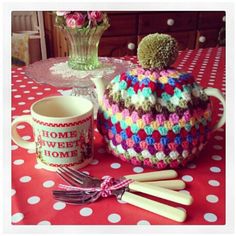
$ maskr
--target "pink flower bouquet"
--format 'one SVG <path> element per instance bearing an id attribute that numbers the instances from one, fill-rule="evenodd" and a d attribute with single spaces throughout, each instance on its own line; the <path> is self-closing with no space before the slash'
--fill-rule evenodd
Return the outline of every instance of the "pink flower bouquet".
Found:
<path id="1" fill-rule="evenodd" d="M 108 24 L 108 21 L 107 14 L 100 11 L 89 11 L 85 12 L 71 11 L 56 11 L 56 25 L 65 28 L 67 27 L 72 29 L 76 29 L 91 28 L 100 25 L 104 24 Z"/>

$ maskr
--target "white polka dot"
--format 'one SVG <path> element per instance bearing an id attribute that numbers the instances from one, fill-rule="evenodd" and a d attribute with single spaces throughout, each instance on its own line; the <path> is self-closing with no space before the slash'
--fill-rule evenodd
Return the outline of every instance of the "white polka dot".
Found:
<path id="1" fill-rule="evenodd" d="M 90 216 L 93 212 L 93 210 L 92 209 L 88 207 L 85 207 L 80 210 L 80 215 L 83 216 Z"/>
<path id="2" fill-rule="evenodd" d="M 29 136 L 23 136 L 22 139 L 25 140 L 30 140 L 32 138 Z"/>
<path id="3" fill-rule="evenodd" d="M 214 136 L 215 139 L 219 141 L 225 139 L 223 137 L 219 136 Z"/>
<path id="4" fill-rule="evenodd" d="M 17 98 L 21 98 L 23 96 L 19 95 L 16 95 L 13 97 Z"/>
<path id="5" fill-rule="evenodd" d="M 111 166 L 111 168 L 115 169 L 119 169 L 121 166 L 121 164 L 119 163 L 113 163 L 109 166 Z"/>
<path id="6" fill-rule="evenodd" d="M 210 180 L 209 179 L 208 184 L 214 187 L 216 187 L 220 186 L 220 182 L 216 180 Z"/>
<path id="7" fill-rule="evenodd" d="M 54 203 L 53 208 L 56 210 L 61 210 L 65 208 L 66 206 L 67 205 L 63 202 L 59 202 L 61 201 Z"/>
<path id="8" fill-rule="evenodd" d="M 19 90 L 15 89 L 10 90 L 13 92 L 17 92 Z"/>
<path id="9" fill-rule="evenodd" d="M 12 112 L 13 111 L 17 109 L 14 107 L 11 108 Z"/>
<path id="10" fill-rule="evenodd" d="M 137 222 L 137 225 L 150 225 L 150 222 L 146 220 L 141 220 Z"/>
<path id="11" fill-rule="evenodd" d="M 11 194 L 11 196 L 14 196 L 16 194 L 16 190 L 14 189 L 12 189 Z"/>
<path id="12" fill-rule="evenodd" d="M 196 168 L 196 164 L 194 163 L 189 163 L 188 165 L 187 163 L 187 168 L 191 169 L 195 169 Z"/>
<path id="13" fill-rule="evenodd" d="M 213 148 L 216 150 L 222 150 L 223 149 L 222 146 L 218 145 L 214 145 Z"/>
<path id="14" fill-rule="evenodd" d="M 30 100 L 34 100 L 36 98 L 34 97 L 29 97 L 26 99 Z"/>
<path id="15" fill-rule="evenodd" d="M 21 67 L 17 67 L 17 70 L 22 70 L 22 68 Z"/>
<path id="16" fill-rule="evenodd" d="M 29 81 L 26 83 L 31 84 L 33 83 L 33 81 Z"/>
<path id="17" fill-rule="evenodd" d="M 117 223 L 121 220 L 121 216 L 119 214 L 113 213 L 114 214 L 110 214 L 108 217 L 108 221 L 112 223 Z"/>
<path id="18" fill-rule="evenodd" d="M 48 188 L 53 187 L 55 183 L 55 182 L 51 180 L 48 180 L 43 183 L 43 187 Z"/>
<path id="19" fill-rule="evenodd" d="M 125 204 L 128 203 L 122 200 L 117 198 L 117 201 L 122 204 Z"/>
<path id="20" fill-rule="evenodd" d="M 213 155 L 212 158 L 213 160 L 218 161 L 222 160 L 222 157 L 218 155 Z"/>
<path id="21" fill-rule="evenodd" d="M 141 167 L 134 167 L 133 170 L 133 172 L 138 173 L 140 173 L 144 171 L 145 170 Z"/>
<path id="22" fill-rule="evenodd" d="M 37 92 L 36 95 L 43 95 L 43 92 Z"/>
<path id="23" fill-rule="evenodd" d="M 106 151 L 104 148 L 99 148 L 97 151 L 97 152 L 102 154 L 107 152 Z"/>
<path id="24" fill-rule="evenodd" d="M 50 91 L 52 89 L 50 88 L 44 88 L 45 91 Z"/>
<path id="25" fill-rule="evenodd" d="M 15 165 L 22 165 L 24 162 L 24 160 L 20 159 L 16 160 L 12 163 Z"/>
<path id="26" fill-rule="evenodd" d="M 183 177 L 182 175 L 182 180 L 186 182 L 190 182 L 193 181 L 193 177 L 189 175 L 184 175 Z"/>
<path id="27" fill-rule="evenodd" d="M 12 215 L 11 219 L 12 223 L 17 223 L 21 221 L 24 217 L 24 214 L 23 214 L 19 212 L 17 213 L 16 213 L 13 215 Z"/>
<path id="28" fill-rule="evenodd" d="M 219 201 L 219 198 L 215 195 L 207 195 L 206 198 L 207 201 L 211 203 L 215 203 Z"/>
<path id="29" fill-rule="evenodd" d="M 27 90 L 23 92 L 23 93 L 27 94 L 31 92 Z"/>
<path id="30" fill-rule="evenodd" d="M 17 80 L 14 82 L 22 82 L 22 80 Z"/>
<path id="31" fill-rule="evenodd" d="M 209 222 L 213 222 L 217 221 L 217 216 L 215 214 L 211 213 L 207 213 L 205 214 L 204 215 L 204 219 Z"/>
<path id="32" fill-rule="evenodd" d="M 42 169 L 42 165 L 38 163 L 36 164 L 35 164 L 34 168 L 37 169 Z"/>
<path id="33" fill-rule="evenodd" d="M 36 151 L 31 149 L 27 151 L 27 152 L 31 154 L 36 153 Z"/>
<path id="34" fill-rule="evenodd" d="M 19 148 L 18 147 L 17 145 L 12 145 L 11 148 L 11 150 L 15 150 Z"/>
<path id="35" fill-rule="evenodd" d="M 33 196 L 29 198 L 28 197 L 27 202 L 32 205 L 36 204 L 40 202 L 40 197 L 36 196 Z"/>
<path id="36" fill-rule="evenodd" d="M 40 225 L 51 225 L 51 222 L 49 221 L 41 221 L 37 224 Z"/>
<path id="37" fill-rule="evenodd" d="M 17 75 L 13 75 L 14 76 L 11 76 L 15 78 L 19 76 Z"/>
<path id="38" fill-rule="evenodd" d="M 27 85 L 21 85 L 18 87 L 23 88 L 27 87 L 25 86 Z"/>
<path id="39" fill-rule="evenodd" d="M 97 128 L 95 128 L 95 132 L 99 132 Z"/>
<path id="40" fill-rule="evenodd" d="M 218 167 L 211 167 L 210 170 L 211 172 L 216 173 L 222 172 L 220 171 L 222 170 Z"/>
<path id="41" fill-rule="evenodd" d="M 33 86 L 32 89 L 37 89 L 38 87 L 37 86 Z"/>
<path id="42" fill-rule="evenodd" d="M 100 162 L 96 159 L 92 160 L 93 161 L 89 163 L 92 165 L 96 165 Z"/>
<path id="43" fill-rule="evenodd" d="M 20 74 L 25 74 L 25 72 L 20 72 Z"/>
<path id="44" fill-rule="evenodd" d="M 25 183 L 30 182 L 32 178 L 29 176 L 24 176 L 19 179 L 21 181 L 19 182 Z"/>
<path id="45" fill-rule="evenodd" d="M 23 102 L 19 102 L 18 105 L 25 105 L 27 103 Z"/>
<path id="46" fill-rule="evenodd" d="M 19 125 L 18 124 L 17 129 L 24 129 L 26 127 L 23 125 Z"/>

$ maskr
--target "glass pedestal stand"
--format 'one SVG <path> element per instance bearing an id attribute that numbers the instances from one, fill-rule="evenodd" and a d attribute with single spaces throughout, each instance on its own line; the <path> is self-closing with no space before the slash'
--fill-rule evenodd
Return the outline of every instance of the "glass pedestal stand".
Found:
<path id="1" fill-rule="evenodd" d="M 97 112 L 98 106 L 97 96 L 95 86 L 93 82 L 92 83 L 92 78 L 99 76 L 103 78 L 105 84 L 108 84 L 116 75 L 128 70 L 134 67 L 135 65 L 129 61 L 114 58 L 102 57 L 99 58 L 100 66 L 93 70 L 84 71 L 80 70 L 75 70 L 71 69 L 68 65 L 68 58 L 64 57 L 65 58 L 52 58 L 36 62 L 30 65 L 26 69 L 26 75 L 34 80 L 38 83 L 50 84 L 51 85 L 61 89 L 72 88 L 71 95 L 76 96 L 82 96 L 92 101 L 94 105 L 95 117 Z"/>

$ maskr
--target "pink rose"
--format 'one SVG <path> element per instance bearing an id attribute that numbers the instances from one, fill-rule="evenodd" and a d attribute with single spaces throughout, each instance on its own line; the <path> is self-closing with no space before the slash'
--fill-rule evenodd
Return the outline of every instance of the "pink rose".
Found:
<path id="1" fill-rule="evenodd" d="M 95 25 L 103 20 L 103 14 L 99 11 L 90 11 L 92 12 L 88 12 L 88 19 Z"/>
<path id="2" fill-rule="evenodd" d="M 65 16 L 71 13 L 71 11 L 56 11 L 56 15 L 59 16 Z"/>
<path id="3" fill-rule="evenodd" d="M 75 29 L 73 28 L 79 27 L 77 28 L 82 28 L 85 22 L 85 18 L 84 18 L 83 14 L 79 13 L 73 13 L 75 14 L 70 14 L 66 16 L 66 23 L 67 27 L 71 28 Z"/>

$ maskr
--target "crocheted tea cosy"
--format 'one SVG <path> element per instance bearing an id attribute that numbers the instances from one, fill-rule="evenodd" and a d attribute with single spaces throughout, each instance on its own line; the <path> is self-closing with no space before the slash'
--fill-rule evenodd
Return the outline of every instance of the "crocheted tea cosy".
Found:
<path id="1" fill-rule="evenodd" d="M 161 169 L 168 167 L 176 168 L 180 164 L 185 165 L 187 161 L 195 157 L 203 147 L 209 137 L 211 117 L 211 106 L 208 97 L 196 82 L 191 74 L 173 68 L 159 69 L 145 69 L 140 66 L 136 68 L 116 76 L 106 88 L 98 114 L 98 128 L 108 145 L 108 150 L 123 160 L 128 161 L 135 165 L 140 165 L 154 167 Z"/>

